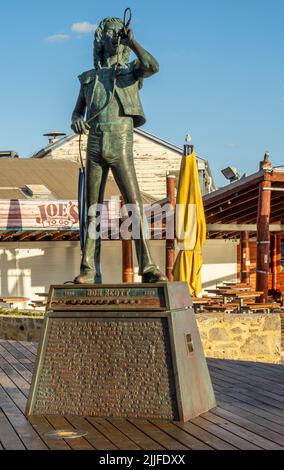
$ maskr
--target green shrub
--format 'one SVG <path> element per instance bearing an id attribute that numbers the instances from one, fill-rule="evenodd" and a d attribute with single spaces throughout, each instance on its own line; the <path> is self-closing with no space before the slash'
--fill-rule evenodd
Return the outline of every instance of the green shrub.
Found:
<path id="1" fill-rule="evenodd" d="M 17 308 L 13 310 L 8 309 L 1 307 L 0 308 L 0 315 L 15 316 L 43 316 L 45 312 L 41 311 L 34 311 L 36 310 L 30 311 L 26 311 L 20 310 Z"/>

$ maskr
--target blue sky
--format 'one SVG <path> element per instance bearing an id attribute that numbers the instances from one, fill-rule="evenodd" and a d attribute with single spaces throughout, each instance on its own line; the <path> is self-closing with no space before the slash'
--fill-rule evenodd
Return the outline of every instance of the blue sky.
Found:
<path id="1" fill-rule="evenodd" d="M 198 154 L 208 159 L 218 184 L 225 184 L 226 180 L 220 174 L 220 170 L 229 164 L 237 166 L 240 173 L 255 171 L 265 151 L 269 149 L 273 165 L 284 165 L 284 4 L 283 0 L 178 0 L 172 2 L 159 0 L 129 1 L 113 0 L 103 1 L 85 0 L 81 2 L 73 0 L 15 0 L 11 2 L 1 2 L 0 32 L 1 46 L 1 71 L 0 78 L 1 128 L 0 148 L 15 150 L 22 156 L 29 156 L 46 144 L 43 134 L 53 129 L 70 133 L 70 117 L 76 100 L 79 87 L 77 76 L 83 71 L 92 68 L 92 32 L 86 32 L 106 16 L 122 16 L 125 7 L 130 6 L 134 12 L 132 26 L 137 40 L 157 58 L 160 64 L 160 73 L 145 81 L 142 98 L 147 120 L 144 129 L 181 146 L 187 132 L 191 134 Z"/>

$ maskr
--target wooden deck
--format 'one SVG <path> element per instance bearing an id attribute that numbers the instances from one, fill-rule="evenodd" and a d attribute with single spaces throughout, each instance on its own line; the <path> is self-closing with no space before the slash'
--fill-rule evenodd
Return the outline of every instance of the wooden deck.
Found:
<path id="1" fill-rule="evenodd" d="M 144 420 L 106 419 L 52 416 L 34 417 L 31 424 L 24 416 L 24 412 L 30 385 L 37 346 L 31 343 L 0 340 L 0 449 L 17 450 L 139 450 L 262 450 L 284 450 L 284 365 L 276 365 L 208 359 L 209 365 L 218 403 L 218 407 L 187 423 L 167 422 Z M 76 439 L 60 440 L 46 438 L 44 433 L 58 429 L 71 430 L 78 429 L 87 431 L 87 436 Z"/>

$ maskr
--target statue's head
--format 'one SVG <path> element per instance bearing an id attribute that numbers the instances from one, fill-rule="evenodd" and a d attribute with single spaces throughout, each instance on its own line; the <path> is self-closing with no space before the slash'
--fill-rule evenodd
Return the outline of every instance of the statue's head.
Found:
<path id="1" fill-rule="evenodd" d="M 105 58 L 115 55 L 117 51 L 115 40 L 117 39 L 118 33 L 124 26 L 122 20 L 118 18 L 108 17 L 101 21 L 98 27 L 95 32 L 94 41 L 94 65 L 96 69 L 101 68 Z M 120 61 L 122 65 L 128 63 L 129 59 L 130 52 L 130 48 L 128 46 L 120 45 Z"/>

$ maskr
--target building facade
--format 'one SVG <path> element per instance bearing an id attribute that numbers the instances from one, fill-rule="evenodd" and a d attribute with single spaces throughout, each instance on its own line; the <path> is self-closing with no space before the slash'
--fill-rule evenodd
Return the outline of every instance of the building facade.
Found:
<path id="1" fill-rule="evenodd" d="M 28 297 L 31 301 L 38 300 L 36 294 L 48 292 L 50 284 L 60 284 L 73 280 L 78 273 L 81 255 L 79 237 L 78 203 L 77 196 L 79 166 L 78 137 L 73 135 L 52 143 L 28 159 L 0 158 L 0 296 Z M 135 141 L 134 150 L 136 166 L 144 203 L 149 205 L 158 200 L 165 200 L 166 192 L 166 174 L 171 173 L 178 176 L 182 155 L 182 150 L 143 131 L 135 131 Z M 204 288 L 214 287 L 217 281 L 216 274 L 218 270 L 218 279 L 228 280 L 236 277 L 237 269 L 237 245 L 234 241 L 218 240 L 209 240 L 204 246 L 204 264 L 202 272 Z M 118 240 L 104 240 L 102 245 L 103 282 L 122 282 L 122 242 Z M 204 159 L 198 158 L 199 175 L 204 194 L 215 188 L 208 163 Z M 165 240 L 151 240 L 150 244 L 156 263 L 165 271 Z M 110 178 L 107 184 L 105 198 L 106 207 L 115 198 L 119 198 L 120 193 L 114 181 Z M 139 281 L 137 262 L 134 249 L 134 280 Z M 86 143 L 85 138 L 83 144 L 83 156 Z M 24 307 L 28 308 L 29 302 Z"/>
<path id="2" fill-rule="evenodd" d="M 141 191 L 158 200 L 166 197 L 166 175 L 170 173 L 176 176 L 178 183 L 178 178 L 183 151 L 182 149 L 141 129 L 134 129 L 134 160 L 137 176 Z M 79 143 L 79 136 L 73 134 L 54 141 L 32 156 L 32 158 L 42 159 L 67 160 L 80 164 Z M 203 194 L 207 194 L 216 189 L 208 161 L 202 158 L 197 157 L 199 176 L 201 189 Z M 82 135 L 81 144 L 81 151 L 84 163 L 86 156 L 87 137 Z M 111 173 L 109 178 L 112 179 Z"/>

